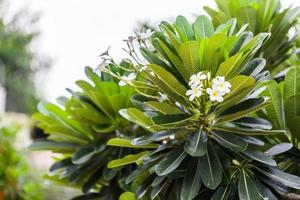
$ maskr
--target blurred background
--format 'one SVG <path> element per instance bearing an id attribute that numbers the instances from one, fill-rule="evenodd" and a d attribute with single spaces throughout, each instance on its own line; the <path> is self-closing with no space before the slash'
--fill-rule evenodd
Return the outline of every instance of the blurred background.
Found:
<path id="1" fill-rule="evenodd" d="M 4 189 L 14 194 L 27 195 L 26 199 L 47 199 L 42 195 L 51 192 L 51 199 L 67 199 L 77 193 L 76 189 L 67 189 L 57 186 L 51 186 L 47 180 L 42 181 L 41 176 L 45 174 L 52 162 L 50 154 L 46 152 L 40 153 L 27 152 L 26 147 L 30 144 L 32 137 L 39 137 L 39 130 L 34 128 L 34 124 L 30 119 L 30 115 L 36 111 L 36 106 L 39 101 L 46 99 L 53 102 L 57 96 L 66 95 L 65 88 L 75 88 L 75 81 L 84 77 L 83 70 L 85 66 L 95 67 L 101 62 L 99 55 L 110 46 L 110 53 L 115 58 L 121 58 L 126 56 L 122 49 L 125 45 L 123 40 L 137 31 L 142 24 L 157 25 L 162 19 L 171 21 L 178 15 L 184 15 L 188 18 L 192 18 L 196 15 L 204 14 L 203 5 L 214 6 L 213 0 L 189 0 L 188 2 L 180 0 L 154 0 L 150 1 L 136 0 L 111 0 L 107 1 L 91 0 L 0 0 L 0 110 L 1 114 L 0 129 L 0 200 Z M 285 7 L 292 5 L 300 5 L 300 1 L 294 0 L 283 1 Z M 18 185 L 25 186 L 19 191 Z M 35 134 L 30 134 L 32 129 Z"/>

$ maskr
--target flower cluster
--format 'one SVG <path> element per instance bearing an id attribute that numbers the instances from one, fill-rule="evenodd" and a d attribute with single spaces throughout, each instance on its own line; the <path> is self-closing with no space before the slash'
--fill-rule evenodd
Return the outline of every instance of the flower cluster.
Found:
<path id="1" fill-rule="evenodd" d="M 198 98 L 204 94 L 210 95 L 209 96 L 210 100 L 213 102 L 217 101 L 218 102 L 222 102 L 224 99 L 224 95 L 230 93 L 231 85 L 229 82 L 225 81 L 225 78 L 221 76 L 214 77 L 211 81 L 211 76 L 210 72 L 204 73 L 206 72 L 200 72 L 196 74 L 195 74 L 190 77 L 190 81 L 189 84 L 191 88 L 191 89 L 187 91 L 186 95 L 189 96 L 189 100 L 192 101 L 196 98 Z"/>

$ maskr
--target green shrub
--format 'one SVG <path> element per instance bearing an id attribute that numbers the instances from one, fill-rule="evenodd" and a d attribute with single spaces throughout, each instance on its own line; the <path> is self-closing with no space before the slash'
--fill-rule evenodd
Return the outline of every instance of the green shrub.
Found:
<path id="1" fill-rule="evenodd" d="M 20 128 L 15 124 L 4 125 L 1 121 L 0 136 L 0 199 L 11 200 L 42 200 L 42 191 L 41 184 L 35 181 L 33 177 L 29 172 L 30 168 L 24 156 L 21 152 L 16 150 L 14 144 L 16 140 L 16 136 Z"/>

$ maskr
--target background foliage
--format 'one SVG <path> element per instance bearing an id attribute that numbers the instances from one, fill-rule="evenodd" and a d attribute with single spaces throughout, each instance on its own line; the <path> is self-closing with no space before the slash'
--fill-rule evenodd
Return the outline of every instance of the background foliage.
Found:
<path id="1" fill-rule="evenodd" d="M 25 13 L 20 12 L 13 17 L 11 21 L 9 21 L 5 18 L 6 14 L 5 11 L 6 1 L 0 1 L 0 73 L 1 71 L 0 82 L 5 89 L 7 94 L 6 101 L 6 110 L 9 111 L 27 113 L 31 114 L 36 111 L 36 104 L 41 100 L 37 93 L 36 88 L 34 83 L 35 75 L 38 71 L 48 68 L 50 64 L 48 58 L 43 58 L 35 52 L 31 50 L 32 43 L 39 34 L 36 32 L 28 31 L 30 25 L 31 27 L 36 19 L 35 19 Z M 24 25 L 28 26 L 25 30 L 19 27 Z M 26 21 L 26 24 L 21 24 L 21 21 Z"/>

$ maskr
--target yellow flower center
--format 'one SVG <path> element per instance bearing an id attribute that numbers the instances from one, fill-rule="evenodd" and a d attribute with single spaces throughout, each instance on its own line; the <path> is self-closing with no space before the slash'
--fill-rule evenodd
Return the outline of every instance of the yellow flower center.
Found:
<path id="1" fill-rule="evenodd" d="M 215 97 L 219 96 L 218 95 L 218 92 L 217 91 L 213 91 L 212 95 Z"/>

